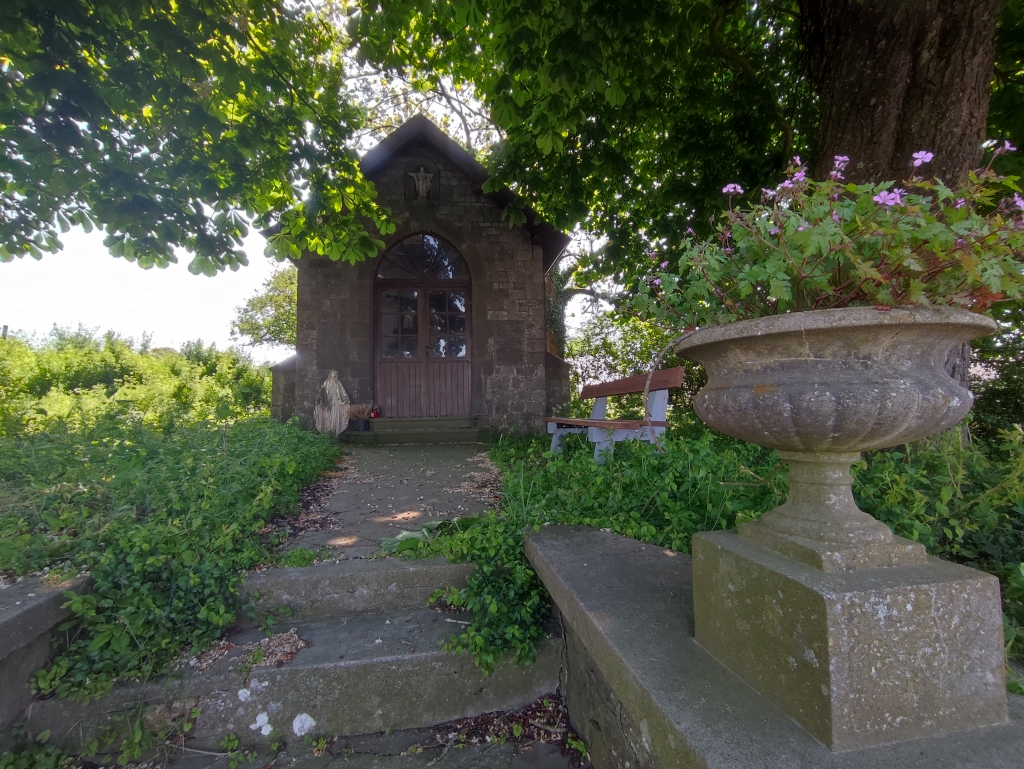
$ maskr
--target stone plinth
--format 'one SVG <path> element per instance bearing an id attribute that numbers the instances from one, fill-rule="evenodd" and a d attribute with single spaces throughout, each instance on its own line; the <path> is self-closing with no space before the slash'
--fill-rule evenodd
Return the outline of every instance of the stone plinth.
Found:
<path id="1" fill-rule="evenodd" d="M 1005 723 L 1007 718 L 1002 623 L 998 579 L 976 570 L 931 558 L 920 564 L 828 573 L 778 554 L 734 532 L 713 532 L 693 536 L 696 642 L 834 751 L 846 751 Z"/>
<path id="2" fill-rule="evenodd" d="M 587 744 L 595 769 L 656 768 L 745 769 L 1019 769 L 1024 751 L 1024 697 L 1009 696 L 1010 723 L 966 732 L 835 754 L 694 642 L 690 556 L 585 527 L 551 526 L 527 534 L 526 553 L 561 614 L 567 644 L 568 664 L 562 686 L 574 725 Z"/>

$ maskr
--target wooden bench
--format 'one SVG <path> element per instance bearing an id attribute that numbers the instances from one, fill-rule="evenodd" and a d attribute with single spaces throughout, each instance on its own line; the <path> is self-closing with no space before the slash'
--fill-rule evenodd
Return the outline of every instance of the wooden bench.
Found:
<path id="1" fill-rule="evenodd" d="M 623 440 L 638 440 L 655 443 L 655 436 L 663 434 L 668 425 L 666 420 L 669 390 L 680 387 L 685 377 L 684 366 L 656 371 L 651 379 L 646 406 L 647 420 L 611 420 L 605 418 L 608 397 L 639 393 L 644 393 L 648 378 L 646 374 L 583 387 L 580 394 L 583 399 L 595 399 L 589 419 L 578 419 L 551 417 L 545 419 L 548 433 L 552 435 L 551 450 L 558 453 L 562 436 L 587 432 L 589 441 L 595 444 L 594 457 L 598 462 L 602 462 L 602 452 Z"/>

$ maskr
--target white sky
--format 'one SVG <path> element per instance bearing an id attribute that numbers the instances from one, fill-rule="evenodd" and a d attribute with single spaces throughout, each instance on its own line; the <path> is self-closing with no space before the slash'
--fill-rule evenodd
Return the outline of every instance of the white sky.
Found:
<path id="1" fill-rule="evenodd" d="M 277 266 L 263 255 L 264 238 L 251 233 L 245 248 L 250 264 L 236 272 L 226 271 L 211 277 L 191 275 L 187 269 L 188 255 L 178 254 L 179 262 L 164 269 L 143 270 L 137 264 L 111 256 L 102 243 L 104 235 L 98 230 L 88 234 L 77 228 L 63 235 L 64 251 L 46 255 L 39 262 L 29 257 L 0 264 L 0 326 L 6 324 L 15 332 L 43 337 L 55 326 L 77 328 L 79 324 L 104 332 L 110 330 L 139 340 L 144 333 L 152 333 L 152 346 L 177 348 L 187 341 L 199 339 L 223 349 L 231 345 L 230 326 L 236 308 L 257 291 Z M 252 352 L 256 360 L 276 362 L 291 353 L 285 348 L 259 348 Z"/>

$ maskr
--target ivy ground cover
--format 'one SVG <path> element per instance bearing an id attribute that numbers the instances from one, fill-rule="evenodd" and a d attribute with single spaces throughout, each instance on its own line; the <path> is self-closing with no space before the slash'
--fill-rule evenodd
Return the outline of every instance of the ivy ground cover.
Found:
<path id="1" fill-rule="evenodd" d="M 775 453 L 718 434 L 695 422 L 674 425 L 662 448 L 634 442 L 619 443 L 603 465 L 592 461 L 592 445 L 574 436 L 564 442 L 564 453 L 551 455 L 546 438 L 501 440 L 490 453 L 504 472 L 505 496 L 498 510 L 483 518 L 458 521 L 440 527 L 408 550 L 416 554 L 440 554 L 478 566 L 464 590 L 450 590 L 437 598 L 474 612 L 473 622 L 447 648 L 472 653 L 481 667 L 490 671 L 506 654 L 526 663 L 533 659 L 549 612 L 546 592 L 523 555 L 523 530 L 550 524 L 580 524 L 600 528 L 673 550 L 689 551 L 693 533 L 733 527 L 740 520 L 752 520 L 783 501 L 787 490 L 786 472 Z M 1024 435 L 1018 427 L 991 443 L 967 442 L 960 430 L 893 450 L 873 452 L 854 467 L 854 492 L 860 506 L 890 526 L 898 534 L 922 542 L 932 555 L 976 567 L 997 575 L 1002 581 L 1007 648 L 1011 656 L 1024 654 L 1024 460 Z"/>
<path id="2" fill-rule="evenodd" d="M 182 654 L 197 650 L 217 638 L 242 606 L 238 586 L 246 570 L 269 561 L 273 542 L 263 533 L 270 519 L 294 508 L 300 492 L 338 454 L 335 441 L 272 421 L 266 412 L 270 375 L 241 356 L 193 344 L 180 351 L 149 351 L 116 338 L 96 339 L 91 334 L 59 332 L 40 345 L 10 340 L 0 344 L 0 389 L 5 410 L 0 416 L 0 574 L 7 580 L 39 572 L 89 572 L 93 591 L 72 601 L 67 650 L 34 681 L 40 692 L 83 698 L 100 695 L 119 677 L 145 678 L 161 671 Z"/>

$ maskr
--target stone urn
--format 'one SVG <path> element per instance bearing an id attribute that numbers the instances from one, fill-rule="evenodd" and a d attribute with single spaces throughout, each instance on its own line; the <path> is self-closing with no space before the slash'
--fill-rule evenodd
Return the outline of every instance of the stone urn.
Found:
<path id="1" fill-rule="evenodd" d="M 676 354 L 704 365 L 709 381 L 694 399 L 695 410 L 705 423 L 723 433 L 776 451 L 789 465 L 790 490 L 787 502 L 753 522 L 739 525 L 739 535 L 825 572 L 925 562 L 924 546 L 893 535 L 887 526 L 857 508 L 852 494 L 850 468 L 862 451 L 890 447 L 937 433 L 958 423 L 972 407 L 973 396 L 946 373 L 944 360 L 953 346 L 997 330 L 992 319 L 964 310 L 941 308 L 902 309 L 846 308 L 794 313 L 704 328 L 681 338 L 675 346 Z"/>

